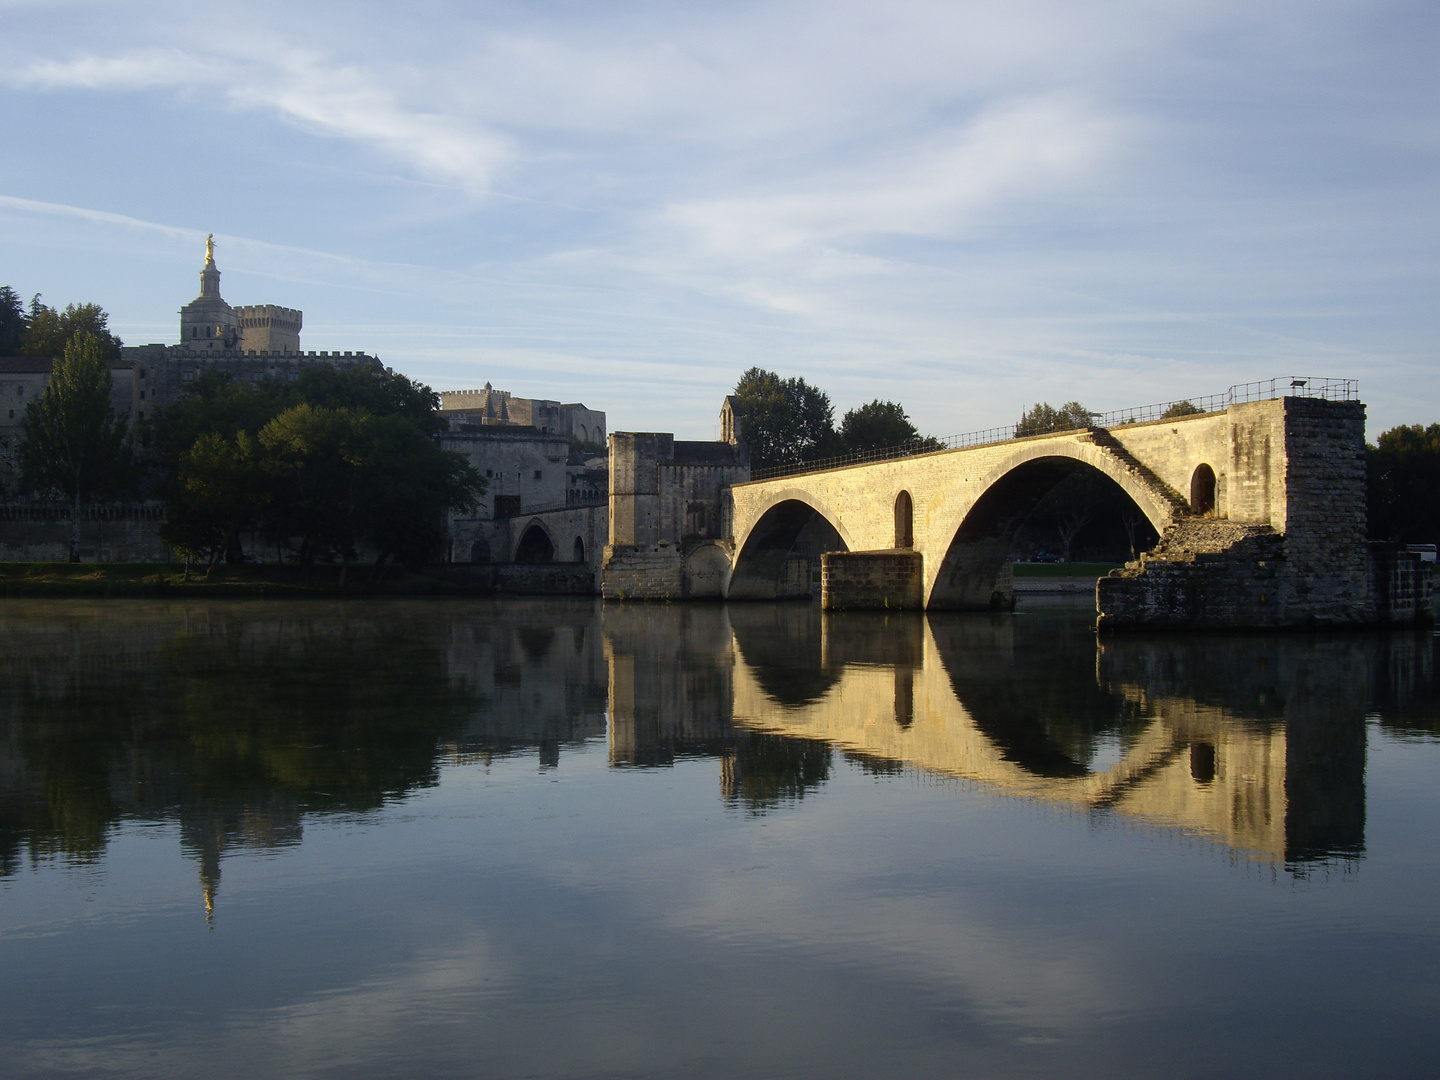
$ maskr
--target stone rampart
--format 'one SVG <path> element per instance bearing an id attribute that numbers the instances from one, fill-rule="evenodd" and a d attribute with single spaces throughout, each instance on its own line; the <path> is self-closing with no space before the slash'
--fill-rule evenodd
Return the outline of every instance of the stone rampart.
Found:
<path id="1" fill-rule="evenodd" d="M 170 551 L 159 538 L 159 528 L 164 519 L 162 505 L 142 503 L 84 507 L 81 512 L 80 553 L 83 562 L 129 563 L 162 563 L 171 561 Z M 0 562 L 64 562 L 68 560 L 72 526 L 71 508 L 62 506 L 25 504 L 0 505 Z"/>

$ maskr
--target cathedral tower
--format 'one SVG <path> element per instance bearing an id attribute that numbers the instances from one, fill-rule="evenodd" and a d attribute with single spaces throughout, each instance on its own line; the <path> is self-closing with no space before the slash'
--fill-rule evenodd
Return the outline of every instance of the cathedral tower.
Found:
<path id="1" fill-rule="evenodd" d="M 201 294 L 181 309 L 181 344 L 196 351 L 222 351 L 238 346 L 240 331 L 235 311 L 221 297 L 219 287 L 220 273 L 215 263 L 213 233 L 206 240 L 206 260 L 201 272 Z"/>

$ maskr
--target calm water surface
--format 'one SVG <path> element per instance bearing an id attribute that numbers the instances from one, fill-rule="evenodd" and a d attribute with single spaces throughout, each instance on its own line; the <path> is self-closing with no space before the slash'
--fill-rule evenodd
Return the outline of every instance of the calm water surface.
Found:
<path id="1" fill-rule="evenodd" d="M 825 616 L 805 605 L 606 607 L 586 602 L 185 604 L 0 602 L 0 1075 L 180 1077 L 553 1076 L 557 1077 L 1430 1076 L 1440 1069 L 1440 710 L 1433 635 L 1093 637 L 1085 606 L 1032 604 L 1015 616 Z"/>

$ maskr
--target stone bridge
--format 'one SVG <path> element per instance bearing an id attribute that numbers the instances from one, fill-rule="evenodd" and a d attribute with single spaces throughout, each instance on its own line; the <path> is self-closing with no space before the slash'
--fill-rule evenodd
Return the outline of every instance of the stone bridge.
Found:
<path id="1" fill-rule="evenodd" d="M 1376 617 L 1366 558 L 1364 411 L 1361 403 L 1292 397 L 1240 404 L 1218 411 L 1142 423 L 1059 433 L 733 485 L 733 558 L 726 596 L 732 599 L 778 598 L 803 592 L 808 584 L 793 552 L 818 545 L 834 552 L 823 556 L 822 604 L 828 608 L 859 607 L 970 609 L 1005 606 L 1010 602 L 1009 559 L 1014 536 L 1041 499 L 1066 476 L 1083 469 L 1104 475 L 1123 491 L 1163 538 L 1155 552 L 1098 585 L 1101 625 L 1275 625 L 1366 622 Z"/>
<path id="2" fill-rule="evenodd" d="M 1238 404 L 1192 415 L 1049 434 L 752 481 L 733 476 L 722 490 L 724 533 L 712 539 L 680 535 L 627 547 L 617 541 L 616 522 L 638 528 L 644 496 L 626 503 L 625 486 L 644 470 L 633 469 L 612 486 L 612 547 L 607 552 L 605 596 L 613 598 L 716 596 L 738 601 L 810 597 L 816 561 L 822 567 L 821 603 L 825 608 L 987 609 L 1011 604 L 1010 551 L 1017 532 L 1046 493 L 1075 471 L 1097 473 L 1117 485 L 1162 538 L 1154 551 L 1097 584 L 1101 626 L 1288 626 L 1421 620 L 1430 612 L 1429 581 L 1419 564 L 1377 566 L 1367 546 L 1364 406 L 1357 401 L 1293 396 Z"/>

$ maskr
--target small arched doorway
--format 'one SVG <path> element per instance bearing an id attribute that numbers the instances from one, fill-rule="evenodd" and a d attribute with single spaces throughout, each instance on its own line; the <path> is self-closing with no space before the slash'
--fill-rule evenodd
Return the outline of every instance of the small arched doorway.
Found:
<path id="1" fill-rule="evenodd" d="M 483 539 L 478 539 L 471 545 L 470 552 L 470 562 L 473 564 L 480 564 L 489 563 L 491 558 L 491 553 L 490 546 L 487 540 Z"/>
<path id="2" fill-rule="evenodd" d="M 582 538 L 578 536 L 574 540 L 572 561 L 576 563 L 582 563 L 586 562 L 586 552 L 584 542 Z"/>
<path id="3" fill-rule="evenodd" d="M 538 522 L 530 525 L 523 534 L 516 551 L 515 559 L 516 563 L 548 563 L 553 561 L 555 553 L 554 543 Z"/>
<path id="4" fill-rule="evenodd" d="M 1214 471 L 1208 464 L 1202 463 L 1193 471 L 1191 483 L 1190 502 L 1192 513 L 1199 515 L 1211 513 L 1215 508 L 1216 477 Z"/>
<path id="5" fill-rule="evenodd" d="M 909 549 L 913 547 L 913 502 L 909 492 L 902 490 L 896 497 L 894 508 L 894 547 L 898 549 Z"/>

